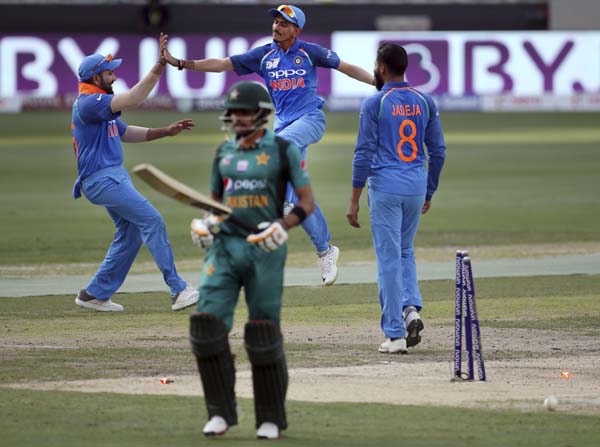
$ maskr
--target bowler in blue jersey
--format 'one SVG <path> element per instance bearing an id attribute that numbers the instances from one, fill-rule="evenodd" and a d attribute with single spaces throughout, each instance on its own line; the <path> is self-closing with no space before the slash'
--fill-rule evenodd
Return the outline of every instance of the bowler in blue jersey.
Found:
<path id="1" fill-rule="evenodd" d="M 381 314 L 381 328 L 386 340 L 378 347 L 381 353 L 408 353 L 407 349 L 419 343 L 424 325 L 419 314 L 423 305 L 417 280 L 414 241 L 421 215 L 430 209 L 433 195 L 437 189 L 441 171 L 444 164 L 446 148 L 439 114 L 435 103 L 429 96 L 414 89 L 403 79 L 409 62 L 404 47 L 390 43 L 384 43 L 378 49 L 374 72 L 378 93 L 366 99 L 361 107 L 359 128 L 353 161 L 352 192 L 346 215 L 351 226 L 359 227 L 359 200 L 363 189 L 368 181 L 368 198 L 372 235 L 378 270 L 377 280 Z"/>
<path id="2" fill-rule="evenodd" d="M 275 107 L 274 132 L 279 136 L 292 143 L 300 149 L 303 161 L 306 159 L 308 145 L 316 143 L 322 138 L 325 128 L 324 100 L 317 95 L 317 67 L 335 69 L 353 78 L 368 84 L 374 84 L 374 78 L 369 72 L 355 65 L 342 61 L 335 52 L 317 44 L 304 41 L 298 38 L 306 23 L 306 17 L 303 11 L 296 6 L 284 4 L 267 11 L 273 18 L 272 30 L 273 42 L 243 53 L 226 58 L 212 58 L 197 60 L 188 60 L 176 59 L 166 49 L 165 56 L 168 63 L 179 68 L 205 72 L 221 72 L 233 69 L 238 75 L 256 73 L 263 77 Z M 317 203 L 314 212 L 302 223 L 302 227 L 311 239 L 319 257 L 321 276 L 324 285 L 332 285 L 337 278 L 337 262 L 339 255 L 339 248 L 330 243 L 331 237 L 326 218 Z M 288 185 L 286 197 L 287 209 L 291 209 L 298 200 L 292 187 Z"/>

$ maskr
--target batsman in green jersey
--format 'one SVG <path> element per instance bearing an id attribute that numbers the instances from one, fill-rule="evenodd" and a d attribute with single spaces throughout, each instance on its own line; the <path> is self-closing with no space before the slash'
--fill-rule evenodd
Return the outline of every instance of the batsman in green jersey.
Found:
<path id="1" fill-rule="evenodd" d="M 288 377 L 280 325 L 284 268 L 287 251 L 287 230 L 299 224 L 313 211 L 314 201 L 309 179 L 297 147 L 264 128 L 273 107 L 269 94 L 263 86 L 254 82 L 239 82 L 229 90 L 222 119 L 226 129 L 234 132 L 235 138 L 227 139 L 217 150 L 211 174 L 211 197 L 229 206 L 237 219 L 259 229 L 254 234 L 229 220 L 223 220 L 211 215 L 192 221 L 192 238 L 195 244 L 207 249 L 199 287 L 198 312 L 191 315 L 190 338 L 203 386 L 208 417 L 203 433 L 209 437 L 224 434 L 230 426 L 237 424 L 237 408 L 235 396 L 235 370 L 228 337 L 240 291 L 243 286 L 249 317 L 244 333 L 245 346 L 252 369 L 257 434 L 258 438 L 275 439 L 287 425 L 285 406 Z M 282 217 L 287 182 L 293 184 L 299 200 L 288 216 Z"/>

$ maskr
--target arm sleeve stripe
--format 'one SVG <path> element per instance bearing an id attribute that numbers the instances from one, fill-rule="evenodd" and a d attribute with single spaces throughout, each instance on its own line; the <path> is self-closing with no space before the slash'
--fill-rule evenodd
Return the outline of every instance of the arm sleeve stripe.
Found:
<path id="1" fill-rule="evenodd" d="M 379 111 L 377 117 L 378 120 L 381 116 L 383 111 L 383 104 L 386 97 L 394 91 L 397 89 L 395 88 L 393 88 L 388 91 L 388 92 L 384 94 L 380 100 L 380 104 Z"/>
<path id="2" fill-rule="evenodd" d="M 302 48 L 300 48 L 299 51 L 303 53 L 307 58 L 307 59 L 311 66 L 315 66 L 314 65 L 311 59 L 309 54 Z"/>

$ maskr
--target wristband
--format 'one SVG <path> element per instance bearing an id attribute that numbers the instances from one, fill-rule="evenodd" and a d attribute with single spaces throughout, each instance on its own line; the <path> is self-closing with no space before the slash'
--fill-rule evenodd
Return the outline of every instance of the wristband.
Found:
<path id="1" fill-rule="evenodd" d="M 299 206 L 294 206 L 294 207 L 290 212 L 290 214 L 294 214 L 298 217 L 299 221 L 299 223 L 301 223 L 306 219 L 307 215 L 306 211 L 301 207 Z"/>
<path id="2" fill-rule="evenodd" d="M 183 70 L 185 67 L 186 61 L 181 59 L 178 59 L 178 61 L 177 66 L 179 71 Z"/>

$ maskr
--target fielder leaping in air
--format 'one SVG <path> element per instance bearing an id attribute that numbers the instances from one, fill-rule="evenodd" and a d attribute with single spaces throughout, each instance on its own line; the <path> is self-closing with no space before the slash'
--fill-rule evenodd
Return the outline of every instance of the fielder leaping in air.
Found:
<path id="1" fill-rule="evenodd" d="M 178 68 L 204 72 L 220 72 L 233 70 L 239 75 L 256 73 L 263 77 L 275 106 L 274 133 L 291 142 L 301 150 L 302 160 L 306 160 L 308 146 L 316 143 L 322 138 L 325 128 L 324 100 L 317 95 L 317 67 L 335 69 L 357 80 L 374 85 L 374 78 L 372 74 L 355 65 L 342 61 L 336 53 L 317 44 L 304 41 L 298 38 L 306 23 L 305 15 L 300 8 L 290 5 L 281 5 L 268 11 L 273 18 L 272 28 L 273 42 L 244 53 L 225 58 L 213 58 L 197 60 L 187 60 L 174 58 L 167 49 L 164 54 L 168 63 Z M 317 204 L 315 210 L 301 225 L 314 243 L 319 258 L 321 277 L 324 285 L 332 285 L 337 278 L 338 269 L 336 264 L 339 256 L 339 249 L 330 243 L 331 237 L 325 216 Z M 292 209 L 297 200 L 292 187 L 288 185 L 286 197 L 286 210 Z"/>

